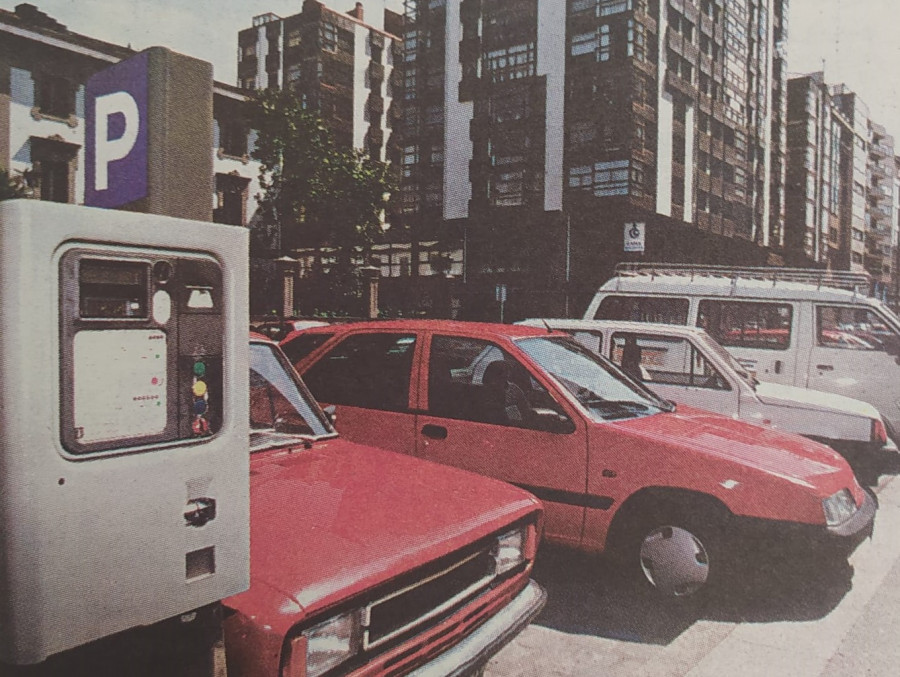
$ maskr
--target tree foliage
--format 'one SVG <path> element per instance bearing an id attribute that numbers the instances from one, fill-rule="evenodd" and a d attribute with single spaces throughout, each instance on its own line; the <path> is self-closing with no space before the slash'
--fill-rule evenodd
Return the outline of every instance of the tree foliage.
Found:
<path id="1" fill-rule="evenodd" d="M 22 198 L 27 196 L 27 192 L 26 188 L 21 180 L 11 176 L 9 172 L 4 169 L 0 169 L 0 201 L 9 199 Z"/>
<path id="2" fill-rule="evenodd" d="M 269 89 L 257 92 L 251 105 L 250 126 L 257 131 L 258 137 L 253 157 L 260 162 L 260 183 L 263 191 L 260 197 L 263 221 L 274 226 L 282 238 L 277 247 L 281 252 L 303 246 L 336 248 L 341 259 L 349 260 L 356 249 L 366 251 L 381 233 L 380 224 L 389 194 L 394 186 L 388 166 L 357 151 L 338 148 L 321 119 L 301 106 L 300 99 L 290 91 Z"/>

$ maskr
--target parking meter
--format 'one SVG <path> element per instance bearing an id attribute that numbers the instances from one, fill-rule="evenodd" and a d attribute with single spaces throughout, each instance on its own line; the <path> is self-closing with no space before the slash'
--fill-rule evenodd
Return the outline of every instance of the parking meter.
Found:
<path id="1" fill-rule="evenodd" d="M 248 389 L 247 324 L 248 233 L 244 228 L 151 215 L 31 201 L 0 202 L 0 663 L 23 666 L 112 634 L 169 619 L 245 590 L 249 586 Z"/>

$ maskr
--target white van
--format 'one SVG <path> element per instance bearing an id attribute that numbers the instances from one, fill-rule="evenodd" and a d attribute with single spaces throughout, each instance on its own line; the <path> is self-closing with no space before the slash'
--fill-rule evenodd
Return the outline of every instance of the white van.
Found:
<path id="1" fill-rule="evenodd" d="M 567 332 L 593 352 L 609 359 L 661 397 L 683 404 L 742 419 L 749 422 L 803 435 L 825 442 L 842 452 L 897 452 L 897 446 L 888 439 L 883 421 L 875 407 L 863 401 L 799 387 L 757 380 L 702 329 L 688 326 L 608 320 L 530 319 L 519 323 Z"/>
<path id="2" fill-rule="evenodd" d="M 713 266 L 659 264 L 618 264 L 615 276 L 603 284 L 587 308 L 584 319 L 608 319 L 701 326 L 760 379 L 834 393 L 869 402 L 879 410 L 895 442 L 900 432 L 900 319 L 879 300 L 867 295 L 872 283 L 867 274 L 786 268 L 736 268 Z"/>

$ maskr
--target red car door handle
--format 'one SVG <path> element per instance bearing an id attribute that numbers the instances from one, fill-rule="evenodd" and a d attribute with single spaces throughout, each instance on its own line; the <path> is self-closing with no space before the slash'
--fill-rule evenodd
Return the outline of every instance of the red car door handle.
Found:
<path id="1" fill-rule="evenodd" d="M 425 424 L 421 431 L 424 436 L 432 439 L 441 440 L 446 439 L 448 435 L 448 431 L 445 427 L 431 424 Z"/>
<path id="2" fill-rule="evenodd" d="M 817 365 L 816 366 L 817 369 L 823 371 L 833 371 L 834 369 L 833 365 L 821 364 Z"/>

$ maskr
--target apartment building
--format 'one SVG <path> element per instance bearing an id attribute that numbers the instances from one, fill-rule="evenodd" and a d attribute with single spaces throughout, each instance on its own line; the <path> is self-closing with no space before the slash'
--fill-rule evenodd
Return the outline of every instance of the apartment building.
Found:
<path id="1" fill-rule="evenodd" d="M 372 157 L 381 161 L 398 159 L 395 145 L 391 141 L 391 132 L 400 110 L 394 106 L 394 92 L 400 85 L 400 72 L 394 66 L 402 62 L 401 44 L 397 35 L 401 29 L 403 17 L 385 8 L 384 0 L 368 0 L 365 6 L 359 1 L 349 13 L 337 12 L 314 0 L 305 0 L 300 13 L 285 18 L 269 13 L 253 17 L 252 26 L 238 33 L 238 85 L 245 90 L 275 87 L 293 90 L 309 110 L 317 112 L 330 128 L 337 142 L 343 146 L 365 150 Z"/>
<path id="2" fill-rule="evenodd" d="M 23 2 L 12 11 L 0 10 L 0 166 L 25 182 L 30 196 L 36 199 L 73 203 L 84 202 L 85 84 L 91 75 L 135 54 L 133 50 L 76 33 L 32 5 Z M 197 197 L 212 202 L 212 216 L 215 221 L 246 226 L 256 209 L 254 196 L 259 190 L 257 182 L 258 166 L 249 159 L 252 139 L 242 119 L 241 109 L 247 97 L 236 88 L 220 83 L 214 83 L 214 137 L 211 141 L 215 179 L 215 193 Z"/>
<path id="3" fill-rule="evenodd" d="M 865 103 L 845 85 L 830 86 L 822 72 L 792 78 L 788 84 L 787 140 L 788 144 L 785 255 L 799 263 L 809 262 L 836 270 L 864 271 L 872 275 L 880 295 L 891 301 L 898 300 L 896 266 L 898 227 L 898 171 L 893 138 L 884 127 L 873 120 Z"/>
<path id="4" fill-rule="evenodd" d="M 851 172 L 853 148 L 857 145 L 853 137 L 853 127 L 834 103 L 823 73 L 819 72 L 791 79 L 788 84 L 787 138 L 788 156 L 786 182 L 787 193 L 785 246 L 788 251 L 799 253 L 811 262 L 835 269 L 849 270 L 851 266 L 851 243 L 854 230 L 862 237 L 863 220 L 861 212 L 855 230 L 852 225 L 851 203 L 848 199 L 853 187 Z M 857 270 L 862 268 L 862 238 L 855 249 L 859 260 Z"/>
<path id="5" fill-rule="evenodd" d="M 782 40 L 787 36 L 785 0 L 405 0 L 402 208 L 408 222 L 439 238 L 462 237 L 466 250 L 466 278 L 486 288 L 505 283 L 528 290 L 529 299 L 550 288 L 560 292 L 546 303 L 593 291 L 615 262 L 642 255 L 623 252 L 623 228 L 631 222 L 645 223 L 644 258 L 715 263 L 766 263 L 783 243 L 786 91 Z"/>

